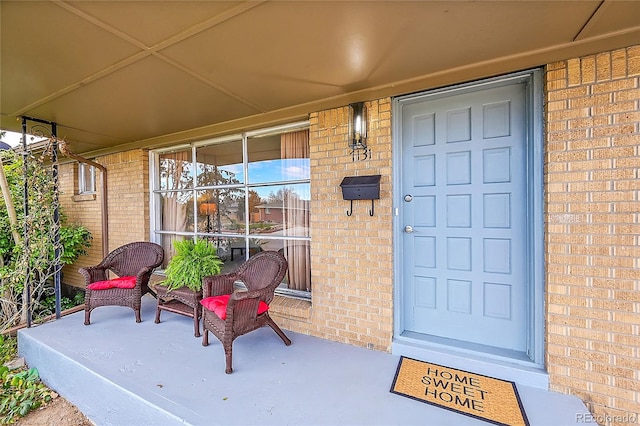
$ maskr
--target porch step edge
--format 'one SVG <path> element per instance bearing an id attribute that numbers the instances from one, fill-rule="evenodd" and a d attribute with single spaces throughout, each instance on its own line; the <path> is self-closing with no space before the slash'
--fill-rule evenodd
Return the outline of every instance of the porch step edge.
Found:
<path id="1" fill-rule="evenodd" d="M 95 371 L 91 370 L 61 351 L 60 348 L 53 348 L 32 337 L 29 333 L 29 329 L 18 330 L 19 340 L 18 354 L 24 358 L 28 366 L 37 368 L 42 382 L 78 408 L 86 417 L 96 425 L 142 424 L 149 425 L 180 425 L 191 424 L 182 419 L 142 398 L 134 392 L 106 379 Z"/>

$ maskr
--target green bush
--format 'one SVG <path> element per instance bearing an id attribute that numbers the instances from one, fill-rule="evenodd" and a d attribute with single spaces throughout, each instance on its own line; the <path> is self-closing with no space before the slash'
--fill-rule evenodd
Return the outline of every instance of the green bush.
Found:
<path id="1" fill-rule="evenodd" d="M 11 371 L 5 366 L 0 366 L 0 424 L 13 424 L 21 417 L 44 404 L 48 403 L 52 398 L 52 391 L 43 384 L 40 380 L 38 370 L 34 368 L 24 369 L 17 372 Z"/>
<path id="2" fill-rule="evenodd" d="M 47 315 L 51 315 L 55 313 L 55 295 L 50 295 L 41 301 L 40 305 L 37 311 L 34 312 L 34 317 L 38 318 L 41 317 L 46 317 Z M 84 304 L 84 293 L 80 292 L 71 298 L 64 296 L 60 298 L 61 310 L 64 310 L 72 308 L 76 306 Z"/>
<path id="3" fill-rule="evenodd" d="M 0 364 L 4 364 L 12 360 L 17 357 L 17 338 L 0 334 Z"/>
<path id="4" fill-rule="evenodd" d="M 37 408 L 51 400 L 52 392 L 45 385 L 40 382 L 38 370 L 34 368 L 28 369 L 24 368 L 17 370 L 11 370 L 7 367 L 3 365 L 0 368 L 0 424 L 5 425 L 12 424 L 32 410 Z M 0 360 L 3 364 L 14 359 L 17 357 L 17 339 L 14 337 L 0 335 Z"/>
<path id="5" fill-rule="evenodd" d="M 86 249 L 91 246 L 93 237 L 89 230 L 85 227 L 77 224 L 65 225 L 60 227 L 60 242 L 63 248 L 61 256 L 61 263 L 65 265 L 73 264 L 78 258 L 79 256 L 88 254 Z"/>

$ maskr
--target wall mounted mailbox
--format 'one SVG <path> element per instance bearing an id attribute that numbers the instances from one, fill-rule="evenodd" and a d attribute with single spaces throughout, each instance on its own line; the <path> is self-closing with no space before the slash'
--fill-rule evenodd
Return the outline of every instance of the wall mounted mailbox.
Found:
<path id="1" fill-rule="evenodd" d="M 380 185 L 381 175 L 370 175 L 368 176 L 358 176 L 344 177 L 340 185 L 342 190 L 343 200 L 351 200 L 351 208 L 347 213 L 348 217 L 352 215 L 353 205 L 353 200 L 372 200 L 372 209 L 368 212 L 372 217 L 374 213 L 374 205 L 373 200 L 380 198 Z"/>

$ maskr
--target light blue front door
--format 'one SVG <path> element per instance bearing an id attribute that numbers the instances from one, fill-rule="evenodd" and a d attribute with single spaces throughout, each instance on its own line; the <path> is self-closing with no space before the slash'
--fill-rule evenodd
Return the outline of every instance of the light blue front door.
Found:
<path id="1" fill-rule="evenodd" d="M 473 343 L 522 352 L 527 351 L 528 316 L 527 231 L 527 108 L 525 83 L 517 81 L 480 85 L 474 88 L 419 97 L 401 103 L 402 191 L 399 211 L 402 236 L 402 321 L 404 330 L 422 335 Z"/>

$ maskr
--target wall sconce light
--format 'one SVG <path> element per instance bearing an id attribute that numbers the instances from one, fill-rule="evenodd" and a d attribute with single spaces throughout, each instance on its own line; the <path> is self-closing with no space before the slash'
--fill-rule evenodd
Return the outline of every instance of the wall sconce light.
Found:
<path id="1" fill-rule="evenodd" d="M 364 102 L 357 102 L 349 105 L 349 148 L 351 149 L 352 161 L 369 158 L 371 154 L 371 150 L 367 146 L 367 129 L 368 123 L 367 110 Z"/>

